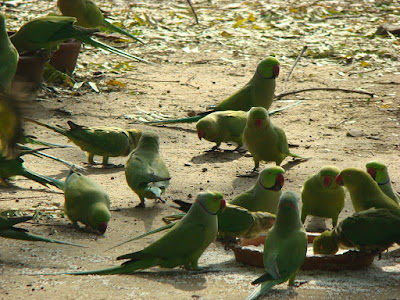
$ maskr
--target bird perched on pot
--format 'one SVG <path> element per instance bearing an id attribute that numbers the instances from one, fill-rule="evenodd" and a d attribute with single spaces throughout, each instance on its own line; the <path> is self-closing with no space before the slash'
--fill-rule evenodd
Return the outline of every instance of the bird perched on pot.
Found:
<path id="1" fill-rule="evenodd" d="M 88 28 L 95 28 L 104 27 L 112 31 L 122 34 L 142 43 L 142 40 L 119 27 L 114 25 L 108 20 L 104 17 L 102 12 L 98 6 L 91 0 L 58 0 L 57 5 L 63 15 L 66 16 L 75 17 L 77 20 L 76 25 Z"/>
<path id="2" fill-rule="evenodd" d="M 117 260 L 128 260 L 119 266 L 101 270 L 67 273 L 74 275 L 83 275 L 96 274 L 100 275 L 117 274 L 130 274 L 156 266 L 164 268 L 174 268 L 178 266 L 182 266 L 186 269 L 199 270 L 198 260 L 204 251 L 216 237 L 218 228 L 217 223 L 217 214 L 225 208 L 225 201 L 221 193 L 208 191 L 199 193 L 196 198 L 195 202 L 183 219 L 174 226 L 163 236 L 142 250 L 117 257 Z"/>
<path id="3" fill-rule="evenodd" d="M 230 110 L 226 111 L 220 111 L 214 112 L 206 116 L 199 120 L 196 124 L 197 133 L 200 140 L 204 138 L 206 140 L 217 144 L 211 148 L 212 151 L 218 149 L 222 142 L 233 142 L 237 144 L 237 148 L 234 150 L 238 150 L 243 144 L 242 138 L 243 136 L 243 131 L 246 124 L 247 117 L 247 113 L 243 111 L 235 111 Z"/>
<path id="4" fill-rule="evenodd" d="M 276 212 L 279 200 L 282 193 L 281 190 L 284 184 L 284 169 L 278 166 L 274 166 L 270 167 L 267 167 L 261 171 L 256 182 L 253 187 L 237 196 L 232 200 L 228 203 L 243 207 L 251 211 L 262 211 L 271 213 L 276 214 Z"/>
<path id="5" fill-rule="evenodd" d="M 305 258 L 307 250 L 307 236 L 304 227 L 300 220 L 298 204 L 299 200 L 297 195 L 293 192 L 288 191 L 282 194 L 279 203 L 275 223 L 269 232 L 265 241 L 263 261 L 264 262 L 265 274 L 253 281 L 252 284 L 261 284 L 246 299 L 248 300 L 256 298 L 274 286 L 289 280 L 289 286 L 293 286 L 297 274 Z"/>
<path id="6" fill-rule="evenodd" d="M 284 159 L 288 156 L 304 159 L 307 159 L 290 152 L 285 132 L 280 128 L 276 126 L 272 123 L 267 110 L 263 107 L 254 107 L 249 111 L 245 130 L 244 128 L 243 139 L 245 144 L 252 155 L 255 165 L 253 171 L 258 170 L 260 161 L 264 161 L 268 162 L 272 161 L 276 163 L 276 165 L 280 165 Z"/>
<path id="7" fill-rule="evenodd" d="M 49 53 L 58 49 L 60 43 L 71 38 L 76 39 L 88 44 L 127 58 L 147 62 L 147 61 L 95 40 L 90 37 L 93 33 L 98 31 L 98 29 L 85 28 L 74 25 L 77 19 L 73 17 L 57 16 L 46 16 L 42 17 L 36 18 L 26 23 L 14 34 L 9 38 L 20 54 L 24 52 L 35 52 L 44 49 Z"/>
<path id="8" fill-rule="evenodd" d="M 377 183 L 379 187 L 384 193 L 398 204 L 399 204 L 400 200 L 400 194 L 395 191 L 394 190 L 392 186 L 386 165 L 381 162 L 377 161 L 372 161 L 366 164 L 367 171 L 371 176 Z"/>
<path id="9" fill-rule="evenodd" d="M 196 122 L 205 116 L 216 111 L 225 111 L 229 110 L 242 111 L 247 111 L 254 106 L 260 106 L 269 109 L 273 101 L 276 83 L 275 79 L 279 74 L 279 61 L 273 57 L 267 57 L 258 64 L 255 74 L 247 84 L 229 97 L 218 104 L 208 107 L 211 108 L 207 111 L 198 115 L 191 117 L 179 119 L 170 119 L 146 122 L 146 123 L 157 124 L 180 123 Z"/>
<path id="10" fill-rule="evenodd" d="M 71 171 L 65 182 L 65 187 L 64 198 L 65 196 L 64 211 L 75 227 L 80 222 L 98 231 L 102 234 L 104 234 L 106 230 L 111 217 L 110 210 L 110 198 L 104 189 L 95 182 L 86 176 Z"/>
<path id="11" fill-rule="evenodd" d="M 0 92 L 9 92 L 11 85 L 13 79 L 17 69 L 19 55 L 17 50 L 11 42 L 7 33 L 7 31 L 4 14 L 0 13 Z"/>
<path id="12" fill-rule="evenodd" d="M 400 216 L 385 208 L 371 208 L 369 209 L 357 212 L 341 221 L 333 230 L 324 232 L 319 236 L 314 239 L 313 246 L 314 253 L 323 254 L 335 254 L 341 248 L 355 248 L 361 251 L 376 252 L 381 252 L 387 249 L 394 243 L 400 244 Z"/>
<path id="13" fill-rule="evenodd" d="M 352 168 L 348 168 L 343 170 L 342 170 L 335 180 L 337 184 L 344 185 L 348 189 L 353 206 L 356 212 L 362 211 L 371 208 L 385 208 L 400 216 L 400 206 L 383 192 L 382 192 L 377 183 L 368 173 L 360 169 Z"/>
<path id="14" fill-rule="evenodd" d="M 143 131 L 136 147 L 131 153 L 127 161 L 125 168 L 125 174 L 126 180 L 129 186 L 140 198 L 140 204 L 136 207 L 145 207 L 145 198 L 156 199 L 165 202 L 165 201 L 161 199 L 161 195 L 169 185 L 170 175 L 167 167 L 159 154 L 159 137 L 157 133 L 152 131 Z"/>
<path id="15" fill-rule="evenodd" d="M 54 126 L 30 119 L 25 119 L 36 124 L 46 127 L 65 136 L 84 151 L 88 152 L 88 163 L 92 165 L 95 164 L 93 156 L 98 155 L 103 157 L 102 164 L 107 166 L 108 164 L 109 157 L 127 156 L 136 146 L 139 140 L 141 134 L 141 130 L 135 129 L 126 130 L 116 127 L 104 127 L 100 126 L 94 127 L 89 127 L 78 125 L 71 121 L 66 122 L 70 128 L 68 129 L 57 126 Z"/>
<path id="16" fill-rule="evenodd" d="M 312 175 L 304 182 L 301 193 L 302 205 L 301 220 L 303 224 L 308 214 L 309 215 L 332 219 L 332 224 L 335 228 L 340 212 L 344 209 L 345 193 L 344 188 L 335 182 L 336 176 L 341 172 L 336 166 L 324 166 L 319 171 L 319 172 Z"/>
<path id="17" fill-rule="evenodd" d="M 21 228 L 15 227 L 13 226 L 32 219 L 32 216 L 13 217 L 7 218 L 0 215 L 0 236 L 6 238 L 21 240 L 32 241 L 40 241 L 45 242 L 62 244 L 76 246 L 81 247 L 85 247 L 80 245 L 66 242 L 54 239 L 49 238 L 42 236 L 29 233 L 28 230 Z"/>

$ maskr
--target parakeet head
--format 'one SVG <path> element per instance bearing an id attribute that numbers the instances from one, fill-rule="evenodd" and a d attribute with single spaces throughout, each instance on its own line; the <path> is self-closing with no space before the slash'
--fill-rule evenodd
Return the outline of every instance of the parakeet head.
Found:
<path id="1" fill-rule="evenodd" d="M 336 188 L 339 186 L 338 185 L 335 181 L 336 177 L 340 172 L 340 171 L 337 167 L 328 165 L 321 168 L 318 174 L 321 183 L 323 187 L 327 189 L 332 188 Z"/>
<path id="2" fill-rule="evenodd" d="M 212 215 L 216 215 L 220 212 L 224 210 L 226 206 L 226 202 L 223 198 L 222 194 L 218 192 L 214 192 L 209 191 L 205 192 L 198 193 L 195 203 L 197 203 L 202 209 L 204 211 L 208 214 Z"/>
<path id="3" fill-rule="evenodd" d="M 314 254 L 321 254 L 332 255 L 336 253 L 339 249 L 338 244 L 332 233 L 332 231 L 325 231 L 320 235 L 315 238 L 313 242 L 313 248 Z"/>
<path id="4" fill-rule="evenodd" d="M 158 152 L 159 146 L 159 137 L 157 133 L 153 131 L 147 131 L 147 130 L 142 132 L 138 142 L 137 148 L 141 148 L 146 147 L 157 149 Z"/>
<path id="5" fill-rule="evenodd" d="M 130 129 L 132 130 L 127 130 L 129 136 L 129 140 L 131 145 L 131 150 L 133 150 L 137 145 L 142 134 L 142 130 L 138 129 Z"/>
<path id="6" fill-rule="evenodd" d="M 216 134 L 215 129 L 216 129 L 215 125 L 215 121 L 212 119 L 206 117 L 202 119 L 201 119 L 197 122 L 196 127 L 198 135 L 198 137 L 201 141 L 202 138 L 207 139 L 205 140 L 212 139 Z"/>
<path id="7" fill-rule="evenodd" d="M 379 184 L 385 184 L 389 182 L 390 182 L 390 180 L 386 165 L 378 161 L 372 161 L 366 164 L 367 171 L 375 181 Z"/>
<path id="8" fill-rule="evenodd" d="M 262 60 L 259 64 L 257 68 L 257 72 L 259 76 L 265 79 L 270 79 L 278 77 L 280 68 L 279 63 L 279 62 L 276 58 L 272 57 L 267 57 L 266 59 Z"/>
<path id="9" fill-rule="evenodd" d="M 349 168 L 341 171 L 339 175 L 338 174 L 335 180 L 336 184 L 343 185 L 350 191 L 351 191 L 358 188 L 362 188 L 363 185 L 367 183 L 371 183 L 376 184 L 376 183 L 371 177 L 368 173 L 360 169 L 353 168 Z"/>
<path id="10" fill-rule="evenodd" d="M 289 191 L 285 191 L 281 196 L 278 204 L 277 215 L 278 216 L 282 214 L 283 213 L 291 212 L 295 212 L 295 214 L 299 215 L 299 209 L 298 205 L 299 201 L 299 197 L 295 192 Z"/>
<path id="11" fill-rule="evenodd" d="M 268 167 L 262 170 L 259 175 L 258 179 L 258 183 L 262 188 L 270 190 L 277 191 L 281 190 L 284 184 L 284 169 L 278 166 L 274 166 L 272 167 Z"/>
<path id="12" fill-rule="evenodd" d="M 89 224 L 93 229 L 97 229 L 101 234 L 104 234 L 107 228 L 108 223 L 111 217 L 110 211 L 109 210 L 106 204 L 102 202 L 97 202 L 92 205 L 89 209 L 89 214 L 88 218 L 89 220 Z"/>
<path id="13" fill-rule="evenodd" d="M 268 127 L 270 122 L 269 117 L 268 111 L 265 108 L 261 107 L 252 107 L 248 113 L 247 126 L 256 127 L 254 128 L 261 129 L 265 127 Z"/>

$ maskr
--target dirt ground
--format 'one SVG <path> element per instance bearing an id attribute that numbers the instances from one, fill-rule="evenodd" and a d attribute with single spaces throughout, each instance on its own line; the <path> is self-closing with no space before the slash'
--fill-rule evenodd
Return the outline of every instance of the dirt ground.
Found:
<path id="1" fill-rule="evenodd" d="M 288 1 L 272 1 L 268 4 L 238 1 L 193 1 L 201 23 L 196 26 L 185 2 L 163 1 L 128 4 L 123 1 L 96 1 L 107 10 L 119 12 L 133 20 L 133 10 L 144 20 L 143 12 L 158 22 L 131 27 L 141 30 L 140 36 L 148 43 L 144 45 L 131 44 L 125 50 L 156 63 L 152 65 L 133 62 L 86 47 L 81 50 L 74 79 L 85 84 L 75 89 L 47 83 L 39 92 L 30 116 L 43 122 L 65 126 L 67 120 L 89 126 L 112 126 L 155 130 L 160 135 L 162 156 L 168 166 L 172 179 L 164 197 L 165 205 L 148 199 L 146 209 L 134 208 L 140 201 L 126 183 L 123 169 L 108 169 L 86 166 L 86 154 L 78 148 L 56 149 L 46 152 L 86 168 L 86 175 L 104 187 L 112 200 L 112 217 L 106 234 L 102 236 L 86 228 L 75 229 L 62 214 L 64 195 L 56 189 L 46 189 L 32 181 L 17 177 L 12 187 L 0 187 L 0 210 L 41 211 L 42 219 L 20 225 L 34 233 L 88 246 L 84 248 L 2 239 L 0 253 L 0 296 L 4 299 L 112 299 L 243 299 L 254 289 L 250 282 L 263 273 L 262 269 L 243 265 L 235 261 L 233 254 L 214 242 L 205 252 L 198 263 L 218 271 L 198 274 L 179 269 L 163 270 L 156 268 L 134 275 L 95 276 L 37 275 L 67 271 L 95 269 L 117 265 L 116 256 L 142 249 L 160 235 L 152 236 L 105 252 L 111 246 L 164 224 L 160 218 L 177 211 L 171 205 L 173 199 L 192 200 L 202 190 L 219 190 L 228 201 L 254 184 L 254 178 L 237 177 L 253 167 L 252 156 L 226 151 L 235 146 L 223 144 L 219 152 L 205 152 L 214 144 L 198 140 L 193 124 L 166 126 L 150 126 L 134 122 L 140 111 L 159 112 L 176 117 L 183 117 L 191 110 L 199 111 L 226 98 L 250 79 L 259 61 L 269 55 L 275 55 L 281 61 L 281 73 L 277 80 L 276 94 L 282 92 L 285 78 L 303 45 L 308 45 L 309 49 L 296 67 L 286 85 L 286 91 L 315 87 L 333 87 L 364 90 L 374 93 L 374 97 L 337 91 L 315 91 L 288 96 L 283 100 L 303 100 L 300 104 L 272 117 L 273 122 L 284 129 L 293 152 L 312 159 L 299 163 L 287 158 L 283 163 L 286 184 L 283 189 L 299 192 L 304 181 L 324 165 L 332 164 L 340 168 L 353 167 L 364 168 L 368 161 L 379 160 L 387 164 L 395 188 L 400 191 L 400 99 L 399 39 L 393 36 L 369 38 L 364 37 L 383 21 L 398 21 L 396 2 L 374 3 L 359 1 L 360 6 L 348 7 L 349 3 L 321 1 L 310 6 Z M 301 271 L 296 279 L 306 283 L 291 290 L 284 284 L 275 287 L 264 297 L 270 299 L 294 298 L 299 299 L 398 299 L 400 294 L 400 255 L 394 248 L 365 270 L 339 272 L 315 271 Z M 18 6 L 1 6 L 15 28 L 41 2 L 40 13 L 56 12 L 55 2 L 44 1 L 15 2 Z M 39 173 L 63 180 L 69 171 L 63 164 L 26 155 L 25 166 Z M 24 130 L 42 140 L 58 143 L 68 143 L 66 138 L 44 128 L 27 123 Z M 323 8 L 330 12 L 335 8 L 341 18 L 329 18 L 322 22 L 316 20 Z M 354 211 L 348 195 L 345 207 L 340 216 L 341 220 Z M 87 81 L 96 82 L 99 94 L 89 87 Z M 125 163 L 126 158 L 110 158 L 111 163 Z M 289 103 L 275 101 L 271 110 Z M 243 25 L 252 23 L 252 27 L 234 26 L 245 17 Z M 338 44 L 347 45 L 347 51 L 340 48 Z M 284 20 L 273 19 L 278 13 Z M 23 17 L 17 21 L 18 11 Z M 119 84 L 110 84 L 111 78 Z M 256 20 L 251 22 L 250 12 Z"/>

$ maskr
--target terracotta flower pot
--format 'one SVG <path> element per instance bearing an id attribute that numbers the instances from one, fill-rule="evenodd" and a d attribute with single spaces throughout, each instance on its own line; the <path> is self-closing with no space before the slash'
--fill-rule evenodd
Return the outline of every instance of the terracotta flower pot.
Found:
<path id="1" fill-rule="evenodd" d="M 66 73 L 72 74 L 75 68 L 77 60 L 81 47 L 81 42 L 76 40 L 69 40 L 60 44 L 58 50 L 52 53 L 50 57 L 50 64 L 60 71 Z"/>

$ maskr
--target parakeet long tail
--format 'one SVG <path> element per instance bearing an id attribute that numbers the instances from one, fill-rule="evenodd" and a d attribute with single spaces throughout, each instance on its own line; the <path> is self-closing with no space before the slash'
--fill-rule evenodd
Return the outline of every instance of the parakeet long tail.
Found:
<path id="1" fill-rule="evenodd" d="M 38 174 L 28 169 L 25 169 L 23 176 L 39 183 L 47 187 L 47 185 L 51 185 L 56 187 L 64 191 L 65 183 L 59 180 L 53 178 Z"/>
<path id="2" fill-rule="evenodd" d="M 111 23 L 106 19 L 104 19 L 104 21 L 105 27 L 106 27 L 114 31 L 129 37 L 143 44 L 145 43 L 142 40 L 126 31 L 119 27 L 114 25 Z"/>
<path id="3" fill-rule="evenodd" d="M 265 282 L 264 282 L 254 290 L 253 291 L 245 300 L 251 300 L 256 299 L 274 286 L 282 283 L 289 279 L 290 276 L 285 276 L 285 277 L 274 280 L 269 280 Z"/>
<path id="4" fill-rule="evenodd" d="M 147 258 L 149 259 L 144 259 L 133 262 L 128 262 L 116 267 L 109 268 L 90 271 L 76 272 L 61 273 L 61 274 L 74 275 L 102 275 L 125 274 L 132 274 L 145 269 L 158 265 L 160 259 L 156 258 Z"/>
<path id="5" fill-rule="evenodd" d="M 51 125 L 44 123 L 41 122 L 33 119 L 27 118 L 25 118 L 25 120 L 47 128 L 59 133 L 67 137 L 68 137 L 68 134 L 66 129 L 56 126 Z"/>
<path id="6" fill-rule="evenodd" d="M 81 245 L 62 241 L 48 238 L 41 236 L 28 233 L 25 229 L 17 228 L 6 228 L 8 229 L 4 229 L 0 230 L 0 236 L 5 238 L 9 238 L 13 239 L 31 241 L 39 241 L 46 242 L 55 243 L 74 246 L 81 247 L 87 247 Z"/>
<path id="7" fill-rule="evenodd" d="M 78 39 L 85 43 L 102 49 L 109 52 L 131 59 L 139 61 L 146 63 L 151 63 L 143 59 L 120 50 L 95 40 L 89 37 L 85 36 L 80 36 L 76 38 Z"/>

